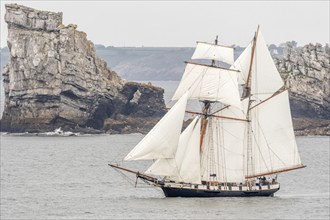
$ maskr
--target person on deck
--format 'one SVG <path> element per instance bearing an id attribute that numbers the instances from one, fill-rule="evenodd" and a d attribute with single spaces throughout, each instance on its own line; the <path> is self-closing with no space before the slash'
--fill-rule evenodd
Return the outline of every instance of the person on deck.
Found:
<path id="1" fill-rule="evenodd" d="M 258 177 L 256 180 L 256 186 L 259 186 L 260 185 L 260 181 Z"/>

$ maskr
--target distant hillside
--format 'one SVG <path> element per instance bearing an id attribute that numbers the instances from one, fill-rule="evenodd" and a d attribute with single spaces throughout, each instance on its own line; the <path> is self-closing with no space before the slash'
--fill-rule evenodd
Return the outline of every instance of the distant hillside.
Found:
<path id="1" fill-rule="evenodd" d="M 184 61 L 188 61 L 194 52 L 194 48 L 184 47 L 106 47 L 102 45 L 95 45 L 96 50 L 98 55 L 107 62 L 108 66 L 119 74 L 122 78 L 129 80 L 180 80 L 185 66 Z M 278 47 L 272 43 L 269 48 L 273 55 L 281 58 L 283 55 L 283 47 Z M 1 70 L 7 62 L 8 58 L 8 48 L 3 48 L 1 51 Z M 235 50 L 235 58 L 241 54 L 244 48 L 236 45 Z"/>
<path id="2" fill-rule="evenodd" d="M 190 58 L 194 50 L 193 48 L 161 48 L 157 47 L 153 48 L 149 47 L 131 48 L 122 48 L 110 47 L 104 48 L 97 47 L 97 52 L 100 57 L 107 61 L 108 65 L 112 69 L 119 73 L 124 78 L 130 80 L 180 80 L 184 67 L 184 61 Z"/>
<path id="3" fill-rule="evenodd" d="M 130 80 L 180 80 L 185 67 L 184 61 L 190 60 L 195 48 L 183 47 L 172 47 L 174 48 L 166 47 L 105 47 L 102 45 L 96 45 L 97 54 L 109 63 L 110 68 L 116 71 L 124 78 Z M 283 47 L 278 47 L 273 44 L 269 47 L 272 54 L 277 57 L 281 58 L 283 55 Z M 235 50 L 235 59 L 239 56 L 245 48 L 236 45 Z"/>

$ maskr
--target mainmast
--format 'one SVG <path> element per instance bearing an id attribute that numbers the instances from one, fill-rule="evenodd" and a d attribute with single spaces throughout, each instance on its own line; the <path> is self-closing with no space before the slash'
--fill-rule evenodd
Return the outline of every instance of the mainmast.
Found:
<path id="1" fill-rule="evenodd" d="M 295 143 L 290 140 L 286 140 L 283 135 L 277 134 L 282 131 L 287 136 L 294 140 L 294 135 L 291 122 L 290 108 L 287 95 L 287 91 L 280 92 L 283 87 L 283 82 L 273 62 L 258 26 L 257 30 L 254 36 L 251 49 L 251 53 L 248 73 L 242 96 L 242 99 L 248 99 L 248 105 L 246 117 L 248 121 L 246 135 L 246 172 L 245 177 L 247 180 L 262 176 L 293 170 L 305 167 L 300 161 L 299 155 L 295 158 L 297 148 Z M 284 159 L 279 157 L 282 150 L 286 155 L 293 154 L 293 159 L 284 163 Z M 272 117 L 278 117 L 277 121 L 268 122 L 272 120 L 261 116 L 270 112 L 273 111 Z M 278 105 L 290 112 L 288 114 L 282 113 L 278 116 L 276 112 Z M 283 137 L 280 144 L 283 145 L 288 141 L 286 148 L 282 149 L 277 144 L 278 139 Z M 269 153 L 267 155 L 262 153 L 264 148 L 268 148 Z M 268 63 L 267 67 L 257 64 L 257 62 Z M 274 98 L 278 101 L 277 105 L 268 103 L 270 102 L 274 103 Z M 276 147 L 276 155 L 270 147 Z M 273 128 L 273 134 L 269 133 L 270 128 Z M 259 77 L 254 77 L 256 73 Z M 281 119 L 285 121 L 280 123 Z M 260 59 L 257 61 L 257 56 Z M 265 106 L 275 105 L 270 107 Z M 277 166 L 274 160 L 277 161 Z M 276 138 L 272 140 L 275 136 Z"/>
<path id="2" fill-rule="evenodd" d="M 252 67 L 253 65 L 255 52 L 257 39 L 259 30 L 259 26 L 258 24 L 257 30 L 254 36 L 253 40 L 253 44 L 251 52 L 250 64 L 247 79 L 242 96 L 242 99 L 248 98 L 247 118 L 246 118 L 248 122 L 247 127 L 247 173 L 246 175 L 248 176 L 253 173 L 254 173 L 254 164 L 253 160 L 254 160 L 253 156 L 252 143 L 252 133 L 251 120 L 251 116 L 250 107 L 253 100 L 251 100 L 251 79 Z"/>
<path id="3" fill-rule="evenodd" d="M 257 30 L 254 36 L 253 41 L 253 46 L 252 46 L 250 62 L 249 70 L 247 79 L 242 96 L 243 99 L 249 97 L 250 100 L 251 94 L 251 79 L 252 67 L 254 59 L 255 50 L 256 46 L 257 38 L 259 30 L 259 26 L 258 24 Z"/>

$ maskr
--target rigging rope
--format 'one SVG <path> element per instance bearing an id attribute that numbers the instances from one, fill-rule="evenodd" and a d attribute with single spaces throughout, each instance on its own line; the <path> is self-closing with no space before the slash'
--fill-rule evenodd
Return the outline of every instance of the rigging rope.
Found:
<path id="1" fill-rule="evenodd" d="M 135 184 L 134 180 L 128 177 L 128 175 L 127 175 L 123 172 L 119 170 L 114 168 L 114 170 L 123 176 L 125 180 L 126 178 L 127 182 L 134 186 Z"/>

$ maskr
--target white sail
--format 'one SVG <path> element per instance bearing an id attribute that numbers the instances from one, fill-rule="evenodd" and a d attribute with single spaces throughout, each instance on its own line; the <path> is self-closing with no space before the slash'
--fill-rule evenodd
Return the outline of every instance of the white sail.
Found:
<path id="1" fill-rule="evenodd" d="M 123 160 L 145 160 L 149 159 L 170 158 L 174 158 L 182 127 L 185 110 L 187 102 L 187 95 L 189 94 L 184 94 L 180 99 L 167 113 L 154 127 L 139 143 Z"/>
<path id="2" fill-rule="evenodd" d="M 244 145 L 246 142 L 245 134 L 247 123 L 246 121 L 242 121 L 230 119 L 212 117 L 208 122 L 209 124 L 205 136 L 204 143 L 202 147 L 202 162 L 203 180 L 214 180 L 222 182 L 243 182 L 245 178 L 244 173 Z M 244 119 L 246 118 L 246 113 L 248 105 L 248 99 L 244 99 L 242 102 L 243 111 L 232 106 L 230 106 L 219 112 L 215 115 L 233 118 Z M 216 178 L 210 177 L 210 173 L 216 174 Z M 210 134 L 211 130 L 213 134 Z"/>
<path id="3" fill-rule="evenodd" d="M 207 59 L 221 61 L 227 63 L 231 65 L 234 63 L 234 50 L 232 47 L 226 46 L 218 45 L 202 42 L 197 42 L 197 46 L 195 51 L 192 57 L 192 59 Z"/>
<path id="4" fill-rule="evenodd" d="M 193 183 L 201 183 L 200 166 L 199 139 L 200 141 L 200 126 L 201 128 L 200 120 L 197 116 L 184 131 L 181 135 L 175 157 L 174 159 L 159 159 L 148 168 L 145 174 L 151 174 L 156 175 L 169 176 L 172 180 L 176 180 L 180 182 Z"/>
<path id="5" fill-rule="evenodd" d="M 151 175 L 168 176 L 177 178 L 178 174 L 178 168 L 175 159 L 158 159 L 143 173 L 147 175 Z"/>
<path id="6" fill-rule="evenodd" d="M 238 74 L 238 83 L 241 84 L 245 84 L 247 81 L 247 76 L 248 76 L 251 59 L 251 53 L 253 42 L 251 42 L 245 49 L 240 56 L 236 59 L 234 65 L 230 68 L 233 69 L 237 69 L 241 71 Z"/>
<path id="7" fill-rule="evenodd" d="M 221 68 L 206 66 L 208 65 L 201 65 L 190 63 L 188 63 L 180 83 L 172 99 L 172 100 L 176 100 L 180 98 L 183 94 L 189 91 L 188 99 L 193 99 L 215 101 L 219 101 L 225 104 L 232 105 L 238 108 L 241 108 L 240 103 L 240 99 L 238 87 L 237 76 L 237 71 L 233 71 Z"/>
<path id="8" fill-rule="evenodd" d="M 180 181 L 188 183 L 201 184 L 200 160 L 200 139 L 201 121 L 199 118 L 196 122 L 190 124 L 194 125 L 193 130 L 190 135 L 190 131 L 182 135 L 182 140 L 181 138 L 178 150 L 176 154 L 176 160 L 178 161 L 179 169 L 178 181 Z"/>
<path id="9" fill-rule="evenodd" d="M 253 95 L 258 100 L 263 100 L 268 98 L 281 88 L 284 84 L 282 79 L 275 65 L 267 46 L 265 41 L 261 32 L 259 31 L 256 44 L 255 56 L 253 68 L 253 75 L 251 79 L 251 91 Z"/>
<path id="10" fill-rule="evenodd" d="M 213 118 L 209 117 L 208 119 L 207 117 L 207 126 L 205 131 L 202 145 L 201 150 L 201 176 L 202 180 L 207 181 L 217 181 L 219 177 L 221 174 L 219 168 L 220 170 L 220 164 L 219 157 L 216 156 L 219 154 L 219 143 L 220 145 L 219 135 L 216 133 L 217 127 L 215 123 L 213 123 Z"/>
<path id="11" fill-rule="evenodd" d="M 274 63 L 267 46 L 262 34 L 259 29 L 259 31 L 257 34 L 257 40 L 252 64 L 251 75 L 251 93 L 257 101 L 264 100 L 270 97 L 284 85 L 283 81 Z M 253 43 L 252 41 L 236 61 L 232 68 L 238 69 L 241 73 L 238 80 L 240 84 L 246 83 L 248 76 L 250 66 L 251 58 L 251 52 Z"/>
<path id="12" fill-rule="evenodd" d="M 275 171 L 281 169 L 290 168 L 301 164 L 301 162 L 296 143 L 293 129 L 288 95 L 288 91 L 285 91 L 251 109 L 252 143 L 253 162 L 253 166 L 247 174 L 248 176 Z"/>
<path id="13" fill-rule="evenodd" d="M 197 192 L 201 192 L 201 196 L 208 196 L 207 192 L 215 192 L 221 196 L 240 196 L 249 191 L 254 191 L 256 196 L 272 194 L 279 189 L 279 184 L 275 181 L 269 182 L 268 186 L 264 186 L 264 182 L 258 184 L 255 178 L 306 167 L 301 162 L 294 134 L 290 109 L 288 91 L 278 92 L 284 84 L 274 64 L 263 37 L 258 28 L 255 38 L 236 61 L 229 69 L 208 65 L 188 62 L 179 85 L 171 100 L 179 100 L 157 124 L 124 159 L 129 160 L 145 160 L 152 159 L 156 161 L 143 174 L 115 165 L 110 166 L 136 174 L 140 178 L 152 185 L 162 188 L 166 196 L 186 196 L 185 191 Z M 233 51 L 221 46 L 204 43 L 199 43 L 192 59 L 205 59 L 220 60 L 232 64 L 231 56 Z M 188 99 L 194 99 L 200 101 L 204 104 L 202 112 L 196 112 L 186 111 L 198 115 L 181 134 L 181 130 Z M 239 83 L 245 86 L 247 91 L 252 93 L 244 93 L 241 101 Z"/>

